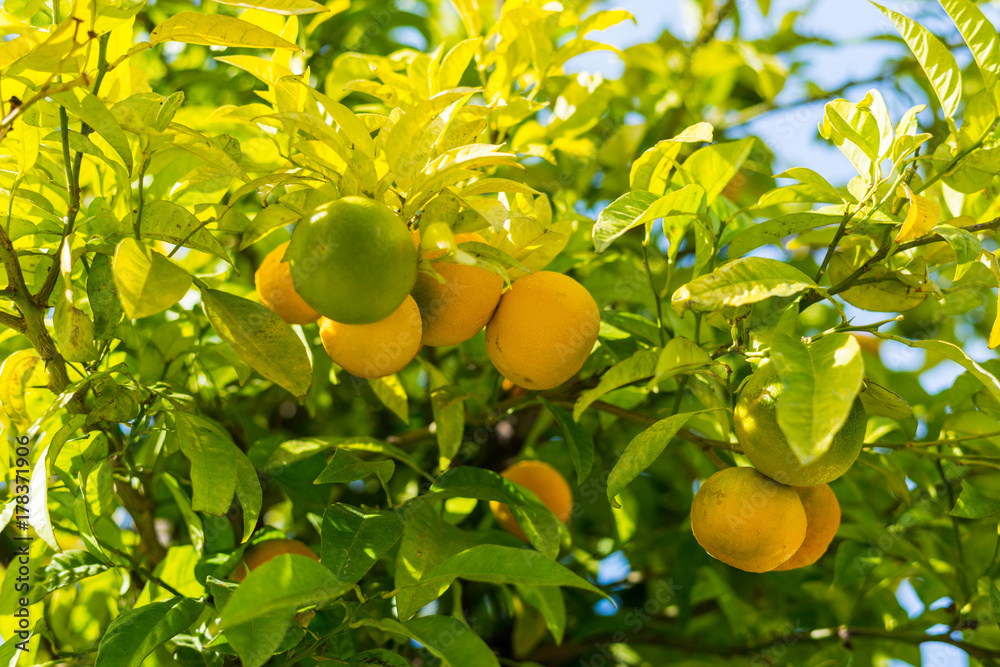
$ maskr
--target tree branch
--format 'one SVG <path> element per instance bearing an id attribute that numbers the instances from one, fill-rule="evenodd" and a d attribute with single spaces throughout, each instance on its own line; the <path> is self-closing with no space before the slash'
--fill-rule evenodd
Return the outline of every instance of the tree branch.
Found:
<path id="1" fill-rule="evenodd" d="M 894 254 L 919 246 L 946 241 L 946 239 L 937 234 L 932 234 L 907 242 L 898 246 L 893 253 Z M 1000 226 L 1000 216 L 990 221 L 969 226 L 958 228 L 971 233 L 975 233 L 983 231 L 996 231 Z"/>
<path id="2" fill-rule="evenodd" d="M 0 325 L 2 325 L 22 333 L 25 331 L 26 325 L 25 320 L 20 317 L 0 311 Z"/>

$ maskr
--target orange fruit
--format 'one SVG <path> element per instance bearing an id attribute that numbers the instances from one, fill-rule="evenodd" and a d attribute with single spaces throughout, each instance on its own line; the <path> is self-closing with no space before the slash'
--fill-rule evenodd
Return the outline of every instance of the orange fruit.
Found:
<path id="1" fill-rule="evenodd" d="M 419 272 L 412 294 L 419 307 L 423 325 L 422 344 L 436 347 L 459 344 L 475 336 L 489 321 L 500 299 L 504 282 L 501 275 L 484 268 L 451 262 L 434 262 L 433 267 L 443 281 L 430 274 Z M 455 235 L 455 243 L 474 242 L 487 243 L 479 233 L 461 233 Z M 439 257 L 443 251 L 429 253 L 428 259 Z M 419 245 L 419 232 L 413 232 L 414 242 Z"/>
<path id="2" fill-rule="evenodd" d="M 391 375 L 402 369 L 416 356 L 421 346 L 421 325 L 420 314 L 416 303 L 412 297 L 407 296 L 402 304 L 388 317 L 375 323 L 355 325 L 339 323 L 327 318 L 320 319 L 320 334 L 323 346 L 330 358 L 354 376 L 362 378 L 376 378 Z"/>
<path id="3" fill-rule="evenodd" d="M 255 273 L 255 284 L 260 303 L 277 314 L 289 324 L 305 324 L 315 322 L 321 315 L 307 304 L 294 289 L 289 263 L 281 261 L 289 242 L 285 242 L 274 249 L 267 255 Z"/>
<path id="4" fill-rule="evenodd" d="M 753 468 L 735 467 L 718 471 L 702 483 L 692 502 L 691 515 L 691 528 L 696 539 L 709 555 L 736 568 L 750 572 L 766 572 L 774 569 L 792 557 L 803 544 L 807 531 L 807 517 L 802 503 L 794 488 L 777 483 Z"/>
<path id="5" fill-rule="evenodd" d="M 306 556 L 318 562 L 320 558 L 307 545 L 300 541 L 292 539 L 272 539 L 260 543 L 245 551 L 242 559 L 230 575 L 230 579 L 239 582 L 244 581 L 248 570 L 251 572 L 272 559 L 283 554 L 294 554 Z"/>
<path id="6" fill-rule="evenodd" d="M 805 510 L 807 523 L 806 535 L 802 544 L 789 560 L 776 567 L 775 572 L 800 568 L 815 563 L 827 550 L 839 529 L 841 514 L 839 503 L 831 487 L 827 484 L 810 487 L 794 487 L 799 496 Z"/>
<path id="7" fill-rule="evenodd" d="M 559 386 L 580 370 L 596 342 L 600 325 L 600 313 L 592 296 L 581 284 L 569 277 L 555 272 L 540 271 L 525 276 L 513 282 L 510 290 L 504 293 L 486 328 L 487 355 L 499 372 L 510 381 L 528 389 L 543 390 Z"/>
<path id="8" fill-rule="evenodd" d="M 515 463 L 501 473 L 503 477 L 529 490 L 565 524 L 570 520 L 573 503 L 573 496 L 569 484 L 559 471 L 550 465 L 541 461 L 528 460 Z M 507 505 L 491 500 L 490 508 L 499 525 L 508 532 L 523 540 L 528 541 L 526 536 Z"/>
<path id="9" fill-rule="evenodd" d="M 383 320 L 394 313 L 409 294 L 416 280 L 417 256 L 407 225 L 384 204 L 365 197 L 347 196 L 320 207 L 296 223 L 288 251 L 292 277 L 296 290 L 308 304 L 323 316 L 345 324 L 369 324 Z"/>

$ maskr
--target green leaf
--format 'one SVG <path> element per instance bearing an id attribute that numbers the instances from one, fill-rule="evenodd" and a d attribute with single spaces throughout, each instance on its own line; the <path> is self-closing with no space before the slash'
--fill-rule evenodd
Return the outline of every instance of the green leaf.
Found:
<path id="1" fill-rule="evenodd" d="M 766 193 L 760 197 L 757 207 L 761 208 L 775 204 L 796 201 L 819 202 L 838 204 L 845 200 L 845 196 L 841 193 L 824 178 L 813 170 L 802 167 L 793 167 L 775 175 L 774 178 L 794 178 L 800 183 L 777 188 Z"/>
<path id="2" fill-rule="evenodd" d="M 943 224 L 939 224 L 933 231 L 946 240 L 956 254 L 957 264 L 953 281 L 957 281 L 963 277 L 982 253 L 982 244 L 977 236 L 963 229 Z"/>
<path id="3" fill-rule="evenodd" d="M 183 103 L 185 96 L 183 91 L 177 91 L 172 94 L 163 100 L 154 122 L 154 127 L 160 132 L 165 131 L 169 125 L 176 113 Z"/>
<path id="4" fill-rule="evenodd" d="M 384 454 L 402 462 L 415 471 L 422 472 L 423 470 L 415 459 L 400 448 L 378 439 L 365 437 L 343 438 L 329 437 L 325 438 L 304 438 L 269 444 L 265 441 L 251 449 L 248 455 L 253 463 L 260 469 L 280 468 L 306 459 L 329 449 L 340 449 Z"/>
<path id="5" fill-rule="evenodd" d="M 670 442 L 691 417 L 703 411 L 672 415 L 655 423 L 631 440 L 609 474 L 607 482 L 607 496 L 610 504 L 614 507 L 620 507 L 614 498 L 657 459 Z"/>
<path id="6" fill-rule="evenodd" d="M 370 387 L 385 407 L 402 420 L 405 424 L 409 424 L 409 413 L 408 398 L 402 385 L 397 375 L 393 375 L 368 380 Z"/>
<path id="7" fill-rule="evenodd" d="M 634 382 L 652 377 L 660 354 L 655 350 L 641 349 L 625 360 L 618 363 L 605 372 L 597 386 L 583 393 L 574 405 L 573 416 L 574 420 L 578 421 L 585 410 L 597 400 L 609 392 Z"/>
<path id="8" fill-rule="evenodd" d="M 457 246 L 458 249 L 471 254 L 477 257 L 493 260 L 505 267 L 515 268 L 530 274 L 531 270 L 515 258 L 507 253 L 497 248 L 485 243 L 473 241 L 466 241 Z"/>
<path id="9" fill-rule="evenodd" d="M 124 238 L 116 247 L 113 266 L 114 281 L 126 315 L 133 320 L 159 313 L 173 306 L 186 294 L 192 283 L 191 275 L 155 250 L 147 250 L 134 238 Z"/>
<path id="10" fill-rule="evenodd" d="M 313 484 L 334 483 L 345 483 L 366 478 L 371 475 L 376 475 L 384 485 L 394 474 L 395 464 L 390 460 L 372 461 L 365 461 L 345 450 L 337 450 L 328 465 L 315 480 Z"/>
<path id="11" fill-rule="evenodd" d="M 66 92 L 53 94 L 52 98 L 65 108 L 70 113 L 79 118 L 90 127 L 111 146 L 120 158 L 128 173 L 133 169 L 132 151 L 122 127 L 102 101 L 89 92 L 83 92 L 78 88 Z"/>
<path id="12" fill-rule="evenodd" d="M 31 482 L 29 486 L 27 507 L 28 523 L 35 531 L 37 536 L 56 551 L 61 550 L 54 536 L 48 505 L 48 487 L 50 474 L 48 461 L 51 444 L 41 451 L 31 470 Z M 53 460 L 57 457 L 59 451 L 54 451 Z"/>
<path id="13" fill-rule="evenodd" d="M 843 426 L 861 389 L 864 376 L 864 364 L 857 340 L 848 333 L 834 333 L 807 344 L 796 336 L 780 334 L 771 337 L 771 357 L 783 385 L 783 389 L 777 400 L 776 409 L 778 424 L 797 458 L 804 464 L 813 462 L 828 450 L 836 434 Z"/>
<path id="14" fill-rule="evenodd" d="M 448 588 L 450 582 L 439 582 L 426 585 L 414 586 L 423 581 L 427 573 L 450 557 L 473 546 L 478 542 L 475 538 L 441 519 L 432 500 L 418 499 L 400 509 L 405 518 L 402 540 L 396 556 L 394 578 L 396 607 L 400 619 L 405 620 L 413 616 L 427 604 L 436 599 Z"/>
<path id="15" fill-rule="evenodd" d="M 87 283 L 88 300 L 94 315 L 94 335 L 96 340 L 107 340 L 113 337 L 115 331 L 123 316 L 123 311 L 114 281 L 111 255 L 101 253 L 97 253 L 92 256 Z"/>
<path id="16" fill-rule="evenodd" d="M 866 378 L 864 382 L 860 396 L 866 412 L 869 416 L 882 416 L 901 421 L 912 416 L 912 409 L 904 398 L 884 387 Z"/>
<path id="17" fill-rule="evenodd" d="M 459 391 L 441 371 L 421 358 L 421 363 L 428 371 L 431 377 L 431 404 L 435 427 L 435 434 L 439 451 L 439 468 L 445 469 L 457 453 L 461 445 L 464 433 L 465 417 L 465 395 Z"/>
<path id="18" fill-rule="evenodd" d="M 747 137 L 737 141 L 707 146 L 696 151 L 684 161 L 682 167 L 675 174 L 672 180 L 680 186 L 697 183 L 704 189 L 706 202 L 710 205 L 733 178 L 748 157 L 757 138 Z"/>
<path id="19" fill-rule="evenodd" d="M 880 92 L 873 88 L 868 91 L 863 99 L 856 104 L 858 108 L 866 110 L 871 116 L 875 123 L 877 132 L 876 147 L 876 161 L 885 158 L 891 150 L 894 140 L 894 131 L 886 104 Z"/>
<path id="20" fill-rule="evenodd" d="M 150 653 L 163 643 L 186 630 L 197 619 L 205 605 L 195 599 L 174 597 L 123 612 L 112 621 L 99 645 L 96 660 L 95 667 L 139 667 Z"/>
<path id="21" fill-rule="evenodd" d="M 621 310 L 603 310 L 601 313 L 602 329 L 606 329 L 606 325 L 610 325 L 618 329 L 643 339 L 651 345 L 659 344 L 659 327 L 657 323 L 639 314 Z"/>
<path id="22" fill-rule="evenodd" d="M 813 280 L 797 269 L 781 261 L 766 258 L 748 257 L 732 261 L 717 269 L 713 273 L 701 276 L 677 289 L 672 296 L 672 308 L 681 315 L 688 309 L 698 312 L 716 311 L 724 308 L 759 302 L 774 296 L 789 297 L 811 288 L 818 289 Z"/>
<path id="23" fill-rule="evenodd" d="M 967 480 L 961 480 L 961 491 L 950 514 L 956 517 L 972 519 L 977 519 L 991 516 L 1000 511 L 1000 498 L 989 496 L 982 493 L 971 483 Z"/>
<path id="24" fill-rule="evenodd" d="M 260 304 L 219 290 L 202 290 L 202 304 L 206 314 L 217 334 L 237 352 L 242 359 L 266 378 L 285 388 L 295 396 L 301 399 L 308 393 L 312 378 L 312 363 L 305 345 L 290 326 L 276 314 Z"/>
<path id="25" fill-rule="evenodd" d="M 379 512 L 365 513 L 350 505 L 335 503 L 325 510 L 321 527 L 321 561 L 335 576 L 334 592 L 336 596 L 341 595 L 359 582 L 383 554 L 393 547 L 400 538 L 403 531 L 403 520 L 395 512 Z"/>
<path id="26" fill-rule="evenodd" d="M 257 213 L 250 225 L 243 234 L 240 245 L 240 250 L 243 250 L 269 235 L 272 232 L 301 218 L 300 214 L 278 203 L 268 206 Z"/>
<path id="27" fill-rule="evenodd" d="M 958 364 L 964 368 L 984 386 L 995 401 L 1000 402 L 1000 380 L 968 356 L 963 349 L 950 342 L 930 339 L 913 341 L 894 335 L 882 335 L 882 337 L 902 343 L 910 347 L 921 348 L 940 355 Z"/>
<path id="28" fill-rule="evenodd" d="M 483 41 L 481 37 L 476 37 L 458 42 L 455 46 L 450 49 L 441 62 L 439 73 L 440 87 L 443 90 L 453 89 L 460 85 L 461 78 L 475 54 L 479 52 Z"/>
<path id="29" fill-rule="evenodd" d="M 236 483 L 235 492 L 243 511 L 243 538 L 244 542 L 250 537 L 257 523 L 263 503 L 263 494 L 259 478 L 255 468 L 243 451 L 234 445 L 232 451 L 235 456 L 236 466 Z"/>
<path id="30" fill-rule="evenodd" d="M 179 12 L 160 23 L 150 32 L 149 41 L 154 47 L 164 42 L 173 41 L 209 46 L 223 46 L 246 47 L 265 49 L 281 49 L 300 50 L 296 45 L 256 25 L 230 16 L 202 14 L 191 12 Z"/>
<path id="31" fill-rule="evenodd" d="M 326 7 L 311 0 L 214 0 L 220 4 L 238 7 L 258 9 L 270 13 L 282 15 L 306 15 L 330 11 Z"/>
<path id="32" fill-rule="evenodd" d="M 464 623 L 452 617 L 431 615 L 413 619 L 402 623 L 391 618 L 366 621 L 367 624 L 391 633 L 402 635 L 419 643 L 435 656 L 442 660 L 445 667 L 500 667 L 498 660 L 487 644 Z"/>
<path id="33" fill-rule="evenodd" d="M 222 244 L 205 228 L 203 223 L 185 208 L 167 200 L 159 200 L 148 203 L 143 210 L 141 231 L 143 237 L 161 240 L 176 245 L 181 245 L 211 254 L 227 262 L 232 263 Z"/>
<path id="34" fill-rule="evenodd" d="M 869 574 L 881 561 L 883 550 L 851 540 L 843 540 L 837 550 L 834 566 L 833 588 L 856 594 L 867 580 Z"/>
<path id="35" fill-rule="evenodd" d="M 190 499 L 173 476 L 168 473 L 163 473 L 161 477 L 163 483 L 171 494 L 187 526 L 192 545 L 200 552 L 204 546 L 204 526 L 200 516 L 193 511 Z"/>
<path id="36" fill-rule="evenodd" d="M 929 31 L 911 19 L 892 10 L 873 2 L 875 6 L 890 19 L 916 58 L 930 82 L 942 106 L 943 111 L 948 118 L 954 118 L 961 99 L 961 72 L 954 57 L 946 45 Z"/>
<path id="37" fill-rule="evenodd" d="M 268 662 L 281 645 L 294 618 L 294 610 L 280 610 L 253 619 L 245 623 L 226 629 L 225 637 L 240 656 L 244 667 L 261 667 Z"/>
<path id="38" fill-rule="evenodd" d="M 594 458 L 594 443 L 591 433 L 576 422 L 570 412 L 547 401 L 543 398 L 539 399 L 554 417 L 562 430 L 569 453 L 577 473 L 578 480 L 581 484 L 589 474 L 593 466 Z"/>
<path id="39" fill-rule="evenodd" d="M 848 156 L 862 175 L 868 174 L 872 165 L 878 163 L 879 153 L 879 130 L 874 117 L 869 110 L 843 99 L 837 99 L 826 104 L 824 115 L 824 137 L 831 138 L 830 127 L 841 136 L 833 138 L 838 147 Z M 841 138 L 848 141 L 862 153 L 862 158 L 852 147 L 844 146 Z"/>
<path id="40" fill-rule="evenodd" d="M 688 338 L 678 336 L 668 341 L 660 353 L 654 371 L 653 378 L 649 384 L 650 389 L 663 381 L 679 374 L 688 373 L 712 366 L 715 362 L 707 352 Z"/>
<path id="41" fill-rule="evenodd" d="M 237 484 L 237 469 L 232 465 L 233 453 L 236 447 L 228 433 L 215 423 L 193 414 L 179 412 L 174 415 L 180 449 L 191 462 L 191 479 L 193 491 L 192 506 L 194 511 L 221 516 L 228 512 Z"/>
<path id="42" fill-rule="evenodd" d="M 470 548 L 451 557 L 428 573 L 424 581 L 428 583 L 438 580 L 450 582 L 457 578 L 493 584 L 520 584 L 540 586 L 564 586 L 578 588 L 607 597 L 602 591 L 564 566 L 533 550 L 490 544 L 482 544 Z"/>
<path id="43" fill-rule="evenodd" d="M 312 605 L 319 605 L 332 601 L 341 595 L 339 582 L 330 570 L 308 557 L 296 554 L 281 554 L 257 567 L 236 590 L 222 609 L 221 628 L 228 629 L 279 612 L 293 612 Z"/>
<path id="44" fill-rule="evenodd" d="M 559 587 L 549 586 L 539 586 L 523 584 L 517 584 L 516 588 L 519 594 L 526 603 L 539 610 L 546 621 L 546 624 L 557 644 L 561 644 L 565 632 L 566 620 L 566 607 L 562 592 Z"/>
<path id="45" fill-rule="evenodd" d="M 826 213 L 819 211 L 803 211 L 783 215 L 752 225 L 743 229 L 733 237 L 728 246 L 728 257 L 732 259 L 744 256 L 751 251 L 768 244 L 781 245 L 780 241 L 787 237 L 807 230 L 830 225 L 837 225 L 843 220 L 843 213 Z"/>
<path id="46" fill-rule="evenodd" d="M 656 195 L 664 195 L 672 169 L 677 166 L 676 160 L 685 143 L 696 143 L 711 142 L 713 137 L 713 128 L 710 123 L 701 122 L 687 128 L 677 136 L 660 142 L 646 151 L 633 163 L 630 173 L 630 191 L 648 191 Z"/>
<path id="47" fill-rule="evenodd" d="M 607 206 L 600 213 L 592 234 L 595 251 L 599 253 L 604 251 L 614 240 L 628 231 L 642 224 L 644 216 L 649 209 L 661 196 L 642 190 L 634 190 L 623 195 Z"/>
<path id="48" fill-rule="evenodd" d="M 614 240 L 630 230 L 645 223 L 649 227 L 653 220 L 660 218 L 691 218 L 704 213 L 706 209 L 705 191 L 700 185 L 692 184 L 660 197 L 641 191 L 631 192 L 621 197 L 604 209 L 599 216 L 593 230 L 593 241 L 596 252 L 600 253 L 607 249 Z"/>
<path id="49" fill-rule="evenodd" d="M 438 478 L 425 496 L 442 498 L 461 497 L 489 501 L 497 501 L 508 505 L 516 520 L 534 547 L 553 560 L 558 554 L 566 528 L 548 508 L 534 497 L 527 496 L 521 487 L 507 480 L 495 472 L 470 466 L 458 466 L 447 471 Z"/>
<path id="50" fill-rule="evenodd" d="M 995 108 L 1000 113 L 1000 38 L 996 29 L 974 2 L 967 0 L 938 0 L 952 19 L 972 53 L 985 82 L 985 90 L 992 92 Z"/>
<path id="51" fill-rule="evenodd" d="M 87 551 L 79 550 L 69 550 L 53 554 L 49 562 L 32 573 L 36 578 L 31 583 L 29 600 L 33 603 L 40 601 L 53 591 L 97 575 L 108 570 L 110 566 L 100 560 L 93 554 Z"/>

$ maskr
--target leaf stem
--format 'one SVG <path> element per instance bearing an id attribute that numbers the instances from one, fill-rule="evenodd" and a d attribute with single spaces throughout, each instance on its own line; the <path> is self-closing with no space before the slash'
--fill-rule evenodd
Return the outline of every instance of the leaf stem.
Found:
<path id="1" fill-rule="evenodd" d="M 666 335 L 663 321 L 661 300 L 654 284 L 648 260 L 648 240 L 644 240 L 642 244 L 643 254 L 643 262 L 648 283 L 655 307 L 657 320 L 659 339 L 661 347 L 666 345 Z"/>

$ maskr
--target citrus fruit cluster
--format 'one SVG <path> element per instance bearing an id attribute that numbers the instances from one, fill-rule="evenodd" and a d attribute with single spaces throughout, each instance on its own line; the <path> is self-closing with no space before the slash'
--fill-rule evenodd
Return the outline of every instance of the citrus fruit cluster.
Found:
<path id="1" fill-rule="evenodd" d="M 726 468 L 714 474 L 699 487 L 692 504 L 691 517 L 692 532 L 700 545 L 713 557 L 739 569 L 754 572 L 795 569 L 813 564 L 826 552 L 839 527 L 841 514 L 838 501 L 829 483 L 844 474 L 857 459 L 863 446 L 867 417 L 860 400 L 856 399 L 844 425 L 835 435 L 829 449 L 812 462 L 803 464 L 791 449 L 777 422 L 776 403 L 783 386 L 774 364 L 766 364 L 751 376 L 740 391 L 734 411 L 735 433 L 745 455 L 755 467 Z"/>
<path id="2" fill-rule="evenodd" d="M 291 241 L 274 249 L 263 261 L 254 278 L 261 303 L 291 324 L 318 322 L 322 344 L 331 358 L 351 374 L 364 378 L 377 378 L 394 374 L 411 362 L 424 344 L 433 347 L 456 345 L 472 338 L 485 327 L 488 357 L 501 374 L 515 384 L 530 389 L 552 389 L 579 372 L 597 339 L 601 318 L 596 304 L 585 288 L 573 279 L 559 273 L 540 271 L 520 277 L 505 293 L 503 276 L 484 267 L 444 261 L 440 249 L 426 253 L 434 272 L 418 271 L 420 236 L 384 204 L 362 197 L 345 197 L 319 208 L 296 225 Z M 456 233 L 455 243 L 488 243 L 479 233 Z"/>

